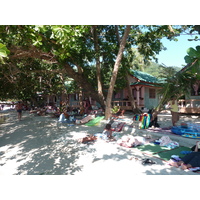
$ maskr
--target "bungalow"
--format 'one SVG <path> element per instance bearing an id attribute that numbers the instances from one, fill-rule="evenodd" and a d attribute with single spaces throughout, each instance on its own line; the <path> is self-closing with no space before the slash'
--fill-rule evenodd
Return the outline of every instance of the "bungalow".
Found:
<path id="1" fill-rule="evenodd" d="M 159 79 L 147 73 L 140 71 L 134 70 L 130 70 L 128 77 L 129 83 L 135 104 L 139 108 L 142 110 L 146 108 L 146 109 L 150 109 L 156 107 L 159 102 L 159 98 L 158 91 L 160 88 L 163 81 L 162 79 Z M 190 87 L 190 95 L 183 99 L 179 100 L 179 112 L 181 113 L 200 114 L 200 80 Z M 46 97 L 46 103 L 59 106 L 61 102 L 66 102 L 70 107 L 75 108 L 79 108 L 81 104 L 80 98 L 79 94 L 64 94 L 60 95 L 51 95 Z M 117 92 L 114 92 L 112 100 L 112 107 L 119 106 L 123 109 L 128 110 L 132 110 L 131 103 L 129 97 L 128 88 L 125 88 Z M 98 103 L 90 98 L 91 105 L 98 106 Z M 180 71 L 182 72 L 188 70 L 188 66 L 187 66 Z M 66 86 L 73 80 L 66 82 Z M 84 91 L 81 98 L 84 99 Z"/>
<path id="2" fill-rule="evenodd" d="M 130 85 L 132 93 L 135 103 L 136 104 L 138 108 L 142 109 L 142 110 L 146 108 L 149 109 L 153 108 L 157 106 L 159 101 L 158 89 L 161 87 L 160 84 L 161 82 L 162 84 L 162 80 L 155 77 L 147 73 L 140 71 L 134 70 L 130 70 L 130 73 L 128 78 Z M 129 98 L 128 92 L 128 88 L 124 88 L 124 89 L 120 91 L 116 94 L 113 97 L 112 106 L 119 106 L 123 109 L 129 110 L 133 110 L 132 109 Z"/>
<path id="3" fill-rule="evenodd" d="M 128 78 L 135 104 L 138 108 L 143 109 L 147 108 L 148 110 L 157 106 L 159 101 L 159 96 L 157 92 L 160 87 L 160 83 L 163 81 L 147 73 L 140 71 L 134 70 L 130 70 L 129 76 Z M 79 108 L 81 103 L 80 100 L 80 96 L 77 94 L 64 94 L 61 96 L 55 95 L 51 96 L 53 95 L 47 97 L 47 103 L 52 103 L 50 104 L 59 105 L 61 101 L 62 102 L 67 102 L 67 106 L 68 105 L 73 108 Z M 113 108 L 115 106 L 119 106 L 123 109 L 128 110 L 132 110 L 131 103 L 128 96 L 128 88 L 125 88 L 113 94 L 112 103 L 111 102 Z M 90 101 L 92 106 L 98 106 L 98 103 L 90 98 L 89 99 Z M 84 93 L 83 91 L 82 97 L 84 100 Z M 69 84 L 68 82 L 66 85 Z"/>

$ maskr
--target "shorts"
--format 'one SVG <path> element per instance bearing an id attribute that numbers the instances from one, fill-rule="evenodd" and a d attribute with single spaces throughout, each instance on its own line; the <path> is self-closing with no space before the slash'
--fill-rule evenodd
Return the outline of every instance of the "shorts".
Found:
<path id="1" fill-rule="evenodd" d="M 200 167 L 200 152 L 193 152 L 187 155 L 180 159 L 186 164 L 189 164 L 193 167 Z"/>
<path id="2" fill-rule="evenodd" d="M 171 111 L 172 116 L 172 120 L 176 122 L 179 121 L 179 114 L 180 113 Z"/>
<path id="3" fill-rule="evenodd" d="M 22 112 L 22 109 L 20 109 L 18 110 L 16 111 L 20 113 Z"/>

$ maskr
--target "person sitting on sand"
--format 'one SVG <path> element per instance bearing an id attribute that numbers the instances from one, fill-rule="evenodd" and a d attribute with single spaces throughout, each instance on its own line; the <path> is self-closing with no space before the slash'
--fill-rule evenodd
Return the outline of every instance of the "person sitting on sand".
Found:
<path id="1" fill-rule="evenodd" d="M 124 117 L 125 110 L 124 110 L 119 107 L 117 112 L 114 114 L 113 115 L 114 118 L 118 118 L 121 117 L 119 116 Z"/>
<path id="2" fill-rule="evenodd" d="M 101 133 L 104 135 L 108 138 L 112 138 L 112 129 L 111 124 L 106 124 L 104 131 Z"/>
<path id="3" fill-rule="evenodd" d="M 107 140 L 112 139 L 112 131 L 111 124 L 106 124 L 104 131 L 101 133 L 97 133 L 93 135 L 90 135 L 78 140 L 78 142 L 85 143 L 95 141 L 98 139 L 100 139 Z"/>
<path id="4" fill-rule="evenodd" d="M 154 109 L 150 110 L 149 110 L 148 114 L 151 114 L 152 115 L 151 118 L 150 122 L 149 127 L 154 127 L 152 128 L 156 127 L 160 127 L 158 123 L 157 124 L 159 111 L 157 110 L 152 110 Z"/>
<path id="5" fill-rule="evenodd" d="M 51 117 L 53 117 L 60 118 L 58 117 L 62 114 L 60 110 L 60 109 L 55 107 Z"/>
<path id="6" fill-rule="evenodd" d="M 69 119 L 70 116 L 68 112 L 67 113 L 67 109 L 63 109 L 63 113 L 66 119 Z"/>
<path id="7" fill-rule="evenodd" d="M 70 120 L 70 115 L 68 114 L 67 109 L 63 109 L 63 111 L 60 115 L 58 121 L 61 122 L 68 122 L 69 118 Z"/>
<path id="8" fill-rule="evenodd" d="M 110 123 L 106 124 L 106 125 L 102 133 L 97 133 L 93 135 L 100 139 L 107 140 L 109 140 L 113 138 L 112 133 L 113 131 Z"/>
<path id="9" fill-rule="evenodd" d="M 46 114 L 46 112 L 47 108 L 43 107 L 44 108 L 40 108 L 37 112 L 37 115 L 41 116 L 45 116 Z"/>
<path id="10" fill-rule="evenodd" d="M 178 162 L 174 161 L 171 160 L 169 163 L 171 166 L 174 166 L 178 168 L 179 167 L 183 170 L 190 169 L 188 168 L 200 167 L 200 151 L 197 150 L 199 150 L 199 146 L 200 142 L 198 140 L 196 143 L 195 151 L 190 153 L 186 155 L 179 161 Z"/>

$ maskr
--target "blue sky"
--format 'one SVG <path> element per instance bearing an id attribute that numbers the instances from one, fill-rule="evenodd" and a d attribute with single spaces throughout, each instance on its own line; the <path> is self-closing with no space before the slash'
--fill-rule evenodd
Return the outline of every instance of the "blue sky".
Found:
<path id="1" fill-rule="evenodd" d="M 162 39 L 163 45 L 168 49 L 160 52 L 159 55 L 155 56 L 158 58 L 158 63 L 161 64 L 163 63 L 164 64 L 167 66 L 171 66 L 184 67 L 181 65 L 186 65 L 184 58 L 187 54 L 187 49 L 191 47 L 195 48 L 196 46 L 200 45 L 200 41 L 188 41 L 188 39 L 191 39 L 195 37 L 193 35 L 193 37 L 189 35 L 182 35 L 179 37 L 177 42 L 173 41 L 170 41 L 166 39 Z"/>

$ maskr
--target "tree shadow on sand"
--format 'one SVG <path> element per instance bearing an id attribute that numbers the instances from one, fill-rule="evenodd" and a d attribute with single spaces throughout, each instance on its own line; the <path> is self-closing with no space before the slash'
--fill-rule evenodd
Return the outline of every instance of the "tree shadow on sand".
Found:
<path id="1" fill-rule="evenodd" d="M 2 161 L 0 163 L 2 167 L 8 160 L 13 160 L 17 163 L 23 163 L 18 165 L 17 174 L 33 174 L 59 174 L 63 175 L 68 174 L 74 174 L 74 172 L 82 170 L 82 166 L 77 165 L 76 162 L 81 155 L 83 151 L 92 151 L 86 147 L 88 146 L 80 145 L 73 139 L 73 135 L 66 131 L 68 127 L 60 129 L 54 124 L 58 121 L 55 119 L 33 118 L 29 119 L 27 118 L 19 122 L 13 123 L 9 123 L 4 127 L 0 127 L 3 133 L 0 137 L 0 147 L 7 147 L 6 151 L 1 151 L 0 156 Z M 8 152 L 14 151 L 16 150 L 14 155 L 10 156 Z"/>
<path id="2" fill-rule="evenodd" d="M 22 119 L 24 120 L 18 122 L 12 120 L 6 124 L 2 124 L 0 127 L 1 132 L 0 137 L 0 166 L 6 166 L 7 162 L 12 161 L 16 162 L 17 170 L 12 174 L 19 175 L 72 175 L 84 171 L 86 166 L 92 166 L 101 163 L 106 166 L 109 161 L 114 161 L 113 163 L 120 166 L 123 172 L 123 160 L 130 166 L 132 161 L 129 158 L 137 158 L 141 160 L 149 157 L 141 153 L 136 153 L 133 148 L 127 148 L 119 146 L 114 143 L 95 143 L 90 145 L 78 143 L 77 139 L 85 136 L 88 134 L 92 134 L 102 131 L 105 124 L 102 124 L 94 128 L 81 125 L 67 126 L 67 124 L 58 124 L 56 119 L 48 117 L 30 117 L 28 115 Z M 147 167 L 143 169 L 142 173 L 148 175 L 157 175 L 164 174 L 171 175 L 180 173 L 178 169 L 170 168 L 164 168 L 164 163 L 160 160 L 157 160 L 157 165 L 163 166 L 162 168 Z M 129 168 L 132 170 L 138 170 L 133 168 Z"/>

